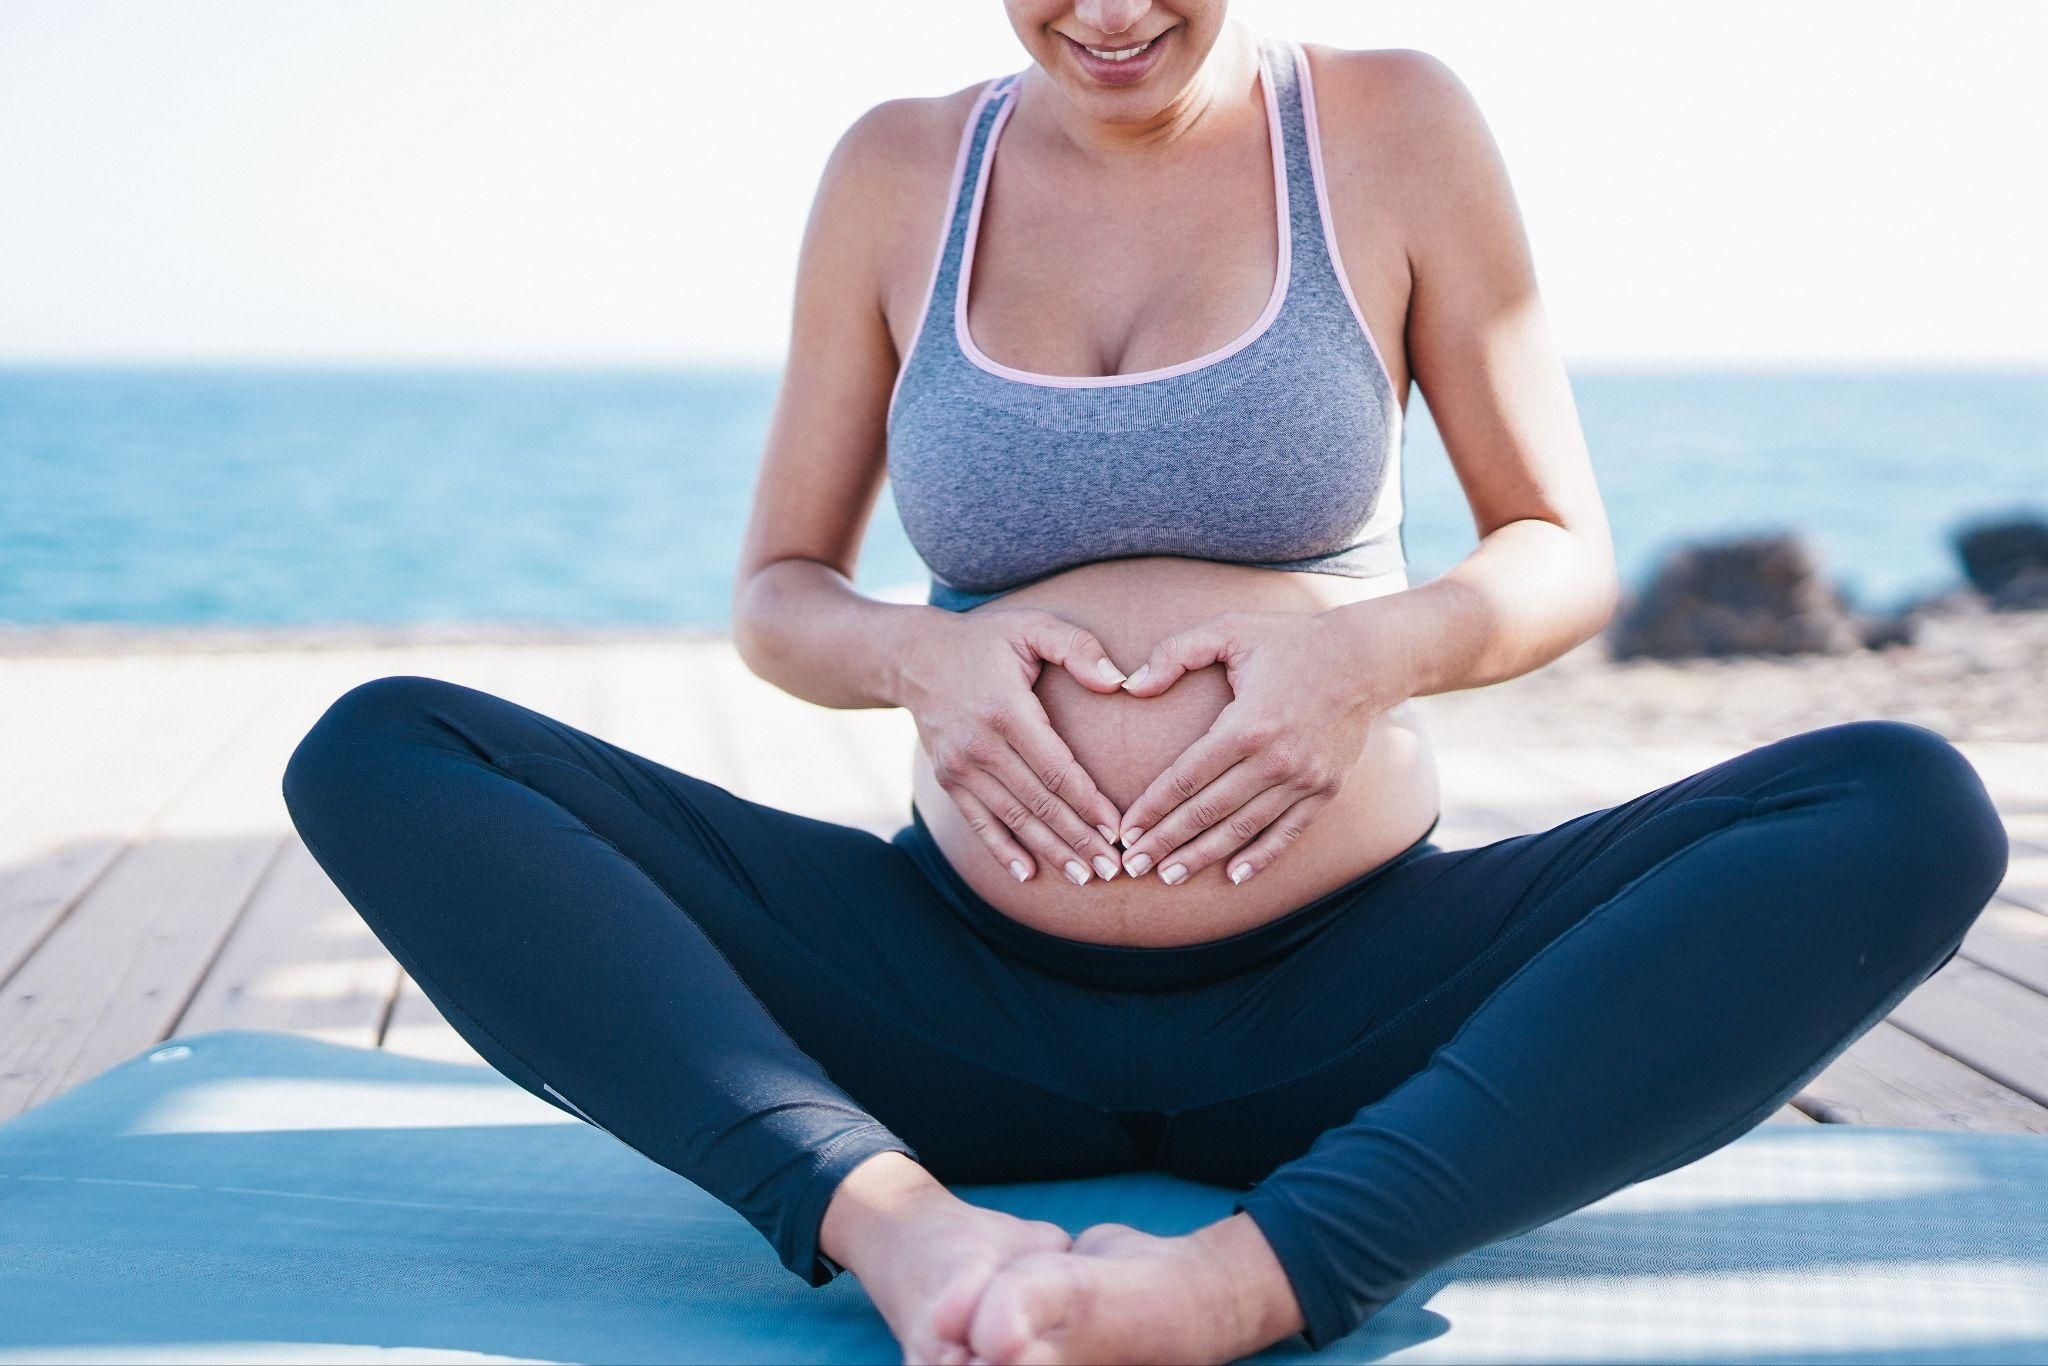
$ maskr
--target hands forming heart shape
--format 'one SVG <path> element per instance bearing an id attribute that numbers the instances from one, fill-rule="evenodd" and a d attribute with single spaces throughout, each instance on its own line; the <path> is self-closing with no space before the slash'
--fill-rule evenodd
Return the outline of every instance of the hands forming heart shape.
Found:
<path id="1" fill-rule="evenodd" d="M 1155 872 L 1166 885 L 1178 885 L 1213 864 L 1226 863 L 1230 882 L 1241 884 L 1271 864 L 1334 797 L 1361 754 L 1373 718 L 1404 698 L 1384 668 L 1363 661 L 1346 633 L 1330 630 L 1320 614 L 1228 612 L 1161 639 L 1140 667 L 1126 678 L 1090 631 L 1044 611 L 1020 607 L 947 616 L 942 641 L 902 662 L 905 696 L 940 786 L 951 796 L 993 857 L 1021 883 L 1048 865 L 1076 884 Z M 1211 725 L 1121 813 L 1108 800 L 1056 732 L 1033 687 L 1046 664 L 1064 668 L 1089 691 L 1149 698 L 1166 693 L 1185 673 L 1221 663 L 1233 696 Z"/>

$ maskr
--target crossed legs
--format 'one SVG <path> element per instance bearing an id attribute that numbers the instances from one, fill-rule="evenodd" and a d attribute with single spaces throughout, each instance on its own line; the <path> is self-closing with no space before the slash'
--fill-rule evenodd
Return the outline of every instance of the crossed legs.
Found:
<path id="1" fill-rule="evenodd" d="M 1436 1265 L 1720 1147 L 1764 1117 L 1950 955 L 2003 873 L 2005 838 L 1975 773 L 1932 731 L 1879 721 L 1805 732 L 1551 831 L 1413 859 L 1368 888 L 1308 946 L 1241 974 L 1175 992 L 1107 993 L 1019 965 L 972 933 L 898 842 L 760 806 L 505 700 L 439 680 L 401 676 L 367 683 L 340 698 L 298 747 L 284 777 L 286 804 L 315 857 L 449 1021 L 506 1076 L 702 1186 L 751 1220 L 791 1270 L 817 1284 L 851 1264 L 912 1352 L 1045 1360 L 1231 1355 L 1300 1327 L 1317 1346 L 1344 1335 Z M 1105 1230 L 1069 1249 L 1064 1232 L 962 1207 L 936 1183 L 1093 1175 L 1147 1166 L 1247 1188 L 1238 1214 L 1188 1242 Z M 1176 1304 L 1174 1284 L 1227 1311 L 1203 1343 L 1166 1344 L 1133 1306 Z M 965 1275 L 926 1270 L 942 1248 Z"/>

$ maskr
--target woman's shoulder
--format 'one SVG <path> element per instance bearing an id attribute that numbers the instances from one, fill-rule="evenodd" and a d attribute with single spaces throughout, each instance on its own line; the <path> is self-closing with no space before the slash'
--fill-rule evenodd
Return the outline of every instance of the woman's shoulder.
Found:
<path id="1" fill-rule="evenodd" d="M 1348 49 L 1322 44 L 1305 42 L 1298 44 L 1308 58 L 1319 99 L 1332 95 L 1349 99 L 1378 98 L 1396 103 L 1411 103 L 1455 99 L 1466 94 L 1462 80 L 1439 56 L 1417 49 Z"/>
<path id="2" fill-rule="evenodd" d="M 1441 151 L 1443 141 L 1468 137 L 1479 116 L 1476 98 L 1450 65 L 1431 53 L 1414 49 L 1345 49 L 1321 44 L 1301 43 L 1312 73 L 1319 122 L 1327 136 L 1383 137 L 1388 143 L 1419 152 Z"/>
<path id="3" fill-rule="evenodd" d="M 825 176 L 844 182 L 846 187 L 885 200 L 907 194 L 917 197 L 935 183 L 943 186 L 949 179 L 958 144 L 967 116 L 988 82 L 978 82 L 945 95 L 893 98 L 870 107 L 842 132 L 828 162 Z"/>
<path id="4" fill-rule="evenodd" d="M 940 96 L 895 98 L 870 107 L 841 132 L 819 179 L 805 252 L 830 269 L 824 272 L 880 300 L 885 316 L 906 318 L 928 274 L 964 126 L 987 80 Z"/>
<path id="5" fill-rule="evenodd" d="M 1494 142 L 1474 94 L 1451 67 L 1435 55 L 1415 49 L 1351 50 L 1303 42 L 1313 83 L 1324 156 L 1341 176 L 1346 170 L 1384 190 L 1388 181 L 1420 190 L 1440 189 L 1463 168 L 1479 168 L 1494 161 Z"/>

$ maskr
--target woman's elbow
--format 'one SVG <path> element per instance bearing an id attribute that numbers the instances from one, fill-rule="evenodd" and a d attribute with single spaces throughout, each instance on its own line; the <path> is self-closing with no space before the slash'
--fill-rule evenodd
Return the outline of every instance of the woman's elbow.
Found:
<path id="1" fill-rule="evenodd" d="M 730 632 L 735 649 L 750 671 L 763 678 L 768 678 L 775 654 L 771 586 L 763 581 L 769 574 L 765 567 L 748 574 L 743 574 L 736 585 L 730 607 Z"/>

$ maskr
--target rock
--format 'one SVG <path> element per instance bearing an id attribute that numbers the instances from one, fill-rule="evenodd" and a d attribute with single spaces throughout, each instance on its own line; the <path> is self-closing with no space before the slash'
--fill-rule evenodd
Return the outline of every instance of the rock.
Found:
<path id="1" fill-rule="evenodd" d="M 1929 595 L 1912 603 L 1904 609 L 1905 614 L 1919 620 L 1975 616 L 1990 610 L 1989 600 L 1972 586 L 1958 586 Z"/>
<path id="2" fill-rule="evenodd" d="M 2048 566 L 2028 566 L 2006 580 L 1991 596 L 1991 607 L 1996 611 L 2048 610 Z"/>
<path id="3" fill-rule="evenodd" d="M 1969 583 L 1996 603 L 2000 594 L 2013 581 L 2029 575 L 2048 575 L 2048 522 L 2033 516 L 2015 516 L 1965 525 L 1952 533 L 1952 540 Z M 2021 595 L 2041 590 L 2021 589 Z"/>
<path id="4" fill-rule="evenodd" d="M 1910 612 L 1903 611 L 1893 614 L 1855 614 L 1852 619 L 1862 645 L 1868 650 L 1913 645 L 1918 632 L 1918 619 Z"/>
<path id="5" fill-rule="evenodd" d="M 1851 614 L 1838 591 L 1822 577 L 1815 552 L 1797 535 L 1776 532 L 1682 547 L 1667 557 L 1642 595 L 1631 598 L 1610 631 L 1615 657 L 1672 659 L 1740 655 L 1844 654 L 1861 650 L 1868 627 Z"/>

